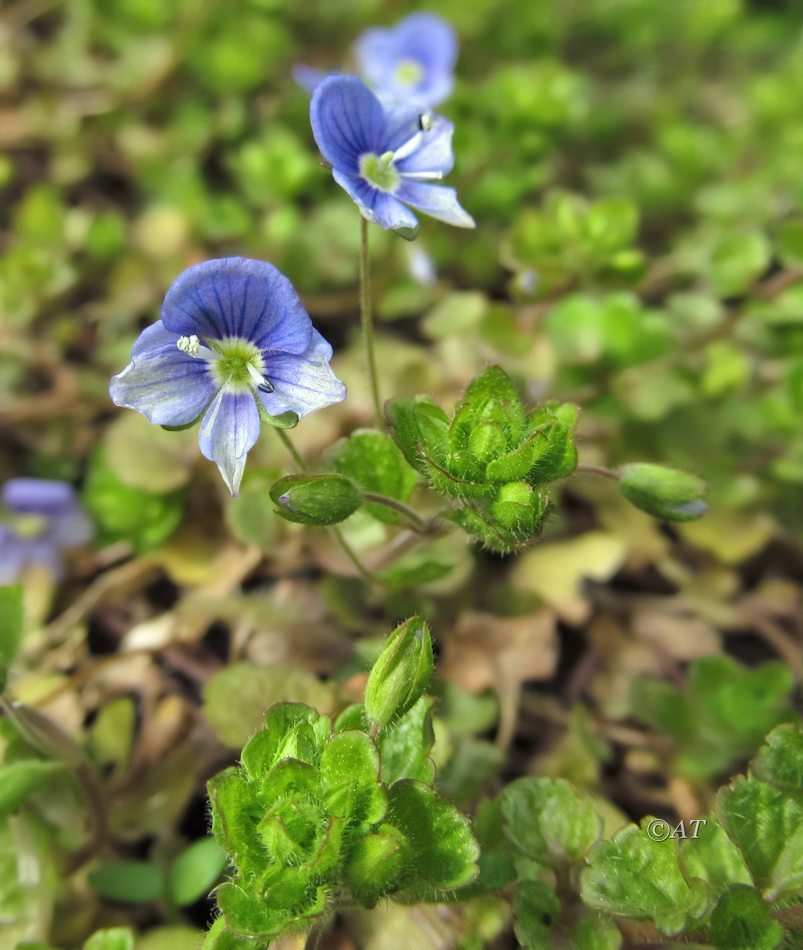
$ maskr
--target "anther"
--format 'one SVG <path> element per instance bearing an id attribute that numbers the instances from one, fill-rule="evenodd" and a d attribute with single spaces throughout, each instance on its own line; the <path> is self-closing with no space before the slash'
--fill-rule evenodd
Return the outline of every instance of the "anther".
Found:
<path id="1" fill-rule="evenodd" d="M 265 378 L 263 383 L 260 384 L 256 387 L 262 392 L 268 394 L 274 392 L 275 388 L 271 382 L 266 378 Z"/>
<path id="2" fill-rule="evenodd" d="M 183 336 L 178 339 L 176 345 L 179 350 L 194 358 L 198 356 L 200 346 L 200 342 L 198 336 L 193 334 L 189 336 Z"/>

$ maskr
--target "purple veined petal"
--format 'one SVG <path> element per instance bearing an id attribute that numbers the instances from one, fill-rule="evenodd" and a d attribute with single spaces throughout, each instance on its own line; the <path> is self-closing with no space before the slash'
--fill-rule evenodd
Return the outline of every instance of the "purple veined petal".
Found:
<path id="1" fill-rule="evenodd" d="M 327 76 L 331 74 L 329 71 L 299 63 L 292 67 L 292 78 L 299 87 L 312 95 L 320 84 Z"/>
<path id="2" fill-rule="evenodd" d="M 347 175 L 334 171 L 333 175 L 335 179 L 348 193 L 357 204 L 364 216 L 369 220 L 388 230 L 405 229 L 415 229 L 418 224 L 417 218 L 393 195 L 378 190 L 356 175 Z"/>
<path id="3" fill-rule="evenodd" d="M 217 463 L 222 476 L 232 495 L 238 494 L 247 454 L 256 442 L 260 432 L 260 417 L 252 391 L 233 392 L 224 388 L 218 394 L 206 412 L 199 431 L 199 443 L 202 454 L 207 458 Z"/>
<path id="4" fill-rule="evenodd" d="M 0 525 L 0 585 L 6 585 L 14 583 L 20 575 L 23 568 L 26 543 L 18 538 L 7 525 Z"/>
<path id="5" fill-rule="evenodd" d="M 458 227 L 472 228 L 476 226 L 474 219 L 460 206 L 455 189 L 439 185 L 424 183 L 402 178 L 401 183 L 395 194 L 401 200 L 427 215 L 441 221 Z"/>
<path id="6" fill-rule="evenodd" d="M 69 511 L 75 504 L 75 492 L 69 484 L 60 481 L 30 478 L 17 478 L 9 481 L 3 486 L 2 499 L 3 505 L 12 512 L 23 514 L 31 514 L 47 516 L 55 516 Z"/>
<path id="7" fill-rule="evenodd" d="M 291 410 L 301 417 L 315 410 L 343 401 L 346 396 L 346 387 L 334 374 L 329 365 L 332 354 L 332 347 L 317 331 L 313 331 L 313 340 L 308 351 L 301 355 L 277 354 L 269 359 L 266 368 L 266 374 L 274 387 L 273 393 L 258 393 L 259 397 L 266 411 L 271 415 L 280 415 Z"/>
<path id="8" fill-rule="evenodd" d="M 384 121 L 384 114 L 380 102 L 360 80 L 355 77 L 338 75 L 328 77 L 321 82 L 313 95 L 310 107 L 310 118 L 315 140 L 322 154 L 335 170 L 355 175 L 359 169 L 359 159 L 362 154 L 375 151 L 380 140 Z"/>
<path id="9" fill-rule="evenodd" d="M 422 133 L 420 146 L 408 156 L 399 160 L 395 167 L 401 175 L 435 172 L 445 175 L 452 170 L 454 163 L 452 140 L 454 129 L 454 124 L 440 116 L 432 116 L 430 129 Z"/>
<path id="10" fill-rule="evenodd" d="M 134 409 L 142 414 L 152 423 L 171 426 L 187 425 L 196 419 L 213 398 L 217 389 L 204 360 L 194 359 L 177 348 L 178 334 L 171 332 L 159 321 L 143 331 L 132 350 L 132 361 L 123 371 L 112 378 L 109 389 L 111 399 L 118 406 Z"/>
<path id="11" fill-rule="evenodd" d="M 395 151 L 421 133 L 420 118 L 423 111 L 421 107 L 410 103 L 390 105 L 385 107 L 383 124 L 379 146 L 377 150 L 380 154 L 387 151 Z"/>
<path id="12" fill-rule="evenodd" d="M 309 344 L 312 324 L 290 281 L 270 263 L 239 257 L 209 260 L 189 268 L 180 275 L 168 291 L 162 309 L 162 319 L 166 328 L 179 335 L 217 338 L 240 337 L 262 348 L 267 347 L 297 353 L 303 352 Z"/>

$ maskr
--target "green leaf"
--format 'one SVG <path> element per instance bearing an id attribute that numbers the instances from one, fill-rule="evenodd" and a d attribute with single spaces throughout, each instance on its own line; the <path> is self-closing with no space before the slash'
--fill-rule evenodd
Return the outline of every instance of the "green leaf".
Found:
<path id="1" fill-rule="evenodd" d="M 739 777 L 730 786 L 721 789 L 717 797 L 717 815 L 728 836 L 739 849 L 755 883 L 767 900 L 775 902 L 785 896 L 793 896 L 803 885 L 803 802 L 798 796 L 751 778 Z"/>
<path id="2" fill-rule="evenodd" d="M 150 423 L 138 413 L 126 412 L 117 417 L 106 431 L 103 441 L 105 459 L 112 474 L 127 487 L 158 495 L 165 495 L 183 487 L 190 479 L 192 464 L 197 458 L 197 434 L 193 432 L 179 433 L 165 431 L 162 427 Z"/>
<path id="3" fill-rule="evenodd" d="M 402 833 L 396 828 L 390 825 L 381 825 L 378 833 L 361 836 L 355 841 L 344 870 L 345 880 L 356 899 L 365 907 L 373 908 L 379 899 L 396 888 L 410 859 L 410 846 Z"/>
<path id="4" fill-rule="evenodd" d="M 126 903 L 144 903 L 160 899 L 165 895 L 165 881 L 161 870 L 152 863 L 144 861 L 112 861 L 98 864 L 89 872 L 89 882 L 97 893 L 108 899 Z"/>
<path id="5" fill-rule="evenodd" d="M 520 946 L 533 950 L 540 950 L 553 945 L 552 936 L 552 927 L 560 918 L 562 911 L 559 898 L 548 886 L 538 881 L 525 880 L 518 883 L 513 901 L 514 931 Z"/>
<path id="6" fill-rule="evenodd" d="M 728 837 L 719 822 L 713 817 L 709 817 L 702 823 L 696 826 L 692 825 L 688 836 L 679 842 L 679 859 L 681 867 L 688 879 L 699 878 L 707 882 L 715 896 L 720 896 L 730 885 L 742 883 L 751 884 L 751 877 L 738 849 Z"/>
<path id="7" fill-rule="evenodd" d="M 770 918 L 770 909 L 755 889 L 749 886 L 742 884 L 733 886 L 723 893 L 712 914 L 708 930 L 710 942 L 716 947 L 726 950 L 773 950 L 783 942 L 784 933 L 781 923 Z"/>
<path id="8" fill-rule="evenodd" d="M 337 442 L 327 454 L 329 465 L 339 474 L 351 478 L 365 491 L 375 492 L 404 502 L 408 501 L 418 478 L 416 471 L 408 464 L 401 452 L 388 435 L 374 430 L 364 429 L 355 431 L 346 439 Z M 365 504 L 365 510 L 380 521 L 396 524 L 402 517 L 382 504 Z"/>
<path id="9" fill-rule="evenodd" d="M 612 914 L 652 920 L 661 932 L 670 936 L 680 933 L 702 917 L 708 908 L 708 891 L 704 882 L 692 878 L 688 883 L 679 869 L 676 844 L 670 837 L 659 842 L 651 838 L 645 829 L 651 818 L 642 820 L 642 828 L 632 825 L 627 826 L 610 841 L 599 841 L 588 854 L 588 867 L 581 876 L 581 892 L 583 900 L 588 906 Z"/>
<path id="10" fill-rule="evenodd" d="M 327 807 L 332 814 L 346 819 L 350 826 L 362 828 L 375 824 L 383 818 L 387 807 L 387 794 L 379 782 L 379 755 L 374 743 L 365 733 L 356 731 L 337 732 L 325 743 L 320 762 L 320 773 L 325 792 Z"/>
<path id="11" fill-rule="evenodd" d="M 742 293 L 750 288 L 759 276 L 766 270 L 771 258 L 771 249 L 768 241 L 763 233 L 756 231 L 743 233 L 724 233 L 713 248 L 709 264 L 709 277 L 716 291 L 723 297 L 729 297 Z"/>
<path id="12" fill-rule="evenodd" d="M 706 490 L 706 484 L 694 475 L 662 466 L 645 463 L 632 463 L 622 467 L 619 473 L 618 486 L 622 494 L 636 507 L 657 518 L 672 521 L 687 521 L 696 519 L 705 513 L 708 507 L 703 498 Z"/>
<path id="13" fill-rule="evenodd" d="M 277 506 L 276 512 L 288 521 L 302 524 L 322 526 L 336 524 L 343 521 L 357 510 L 362 504 L 362 491 L 353 480 L 337 474 L 320 474 L 316 475 L 289 475 L 277 481 L 270 490 L 270 496 Z"/>
<path id="14" fill-rule="evenodd" d="M 331 729 L 330 719 L 309 706 L 296 703 L 280 703 L 270 709 L 265 720 L 265 727 L 254 734 L 245 745 L 241 754 L 242 763 L 251 778 L 261 778 L 281 759 L 291 757 L 317 765 L 326 739 Z"/>
<path id="15" fill-rule="evenodd" d="M 219 878 L 227 864 L 227 854 L 212 837 L 206 837 L 194 842 L 182 851 L 173 862 L 167 874 L 167 893 L 170 900 L 175 906 L 182 907 L 189 905 L 208 894 Z"/>
<path id="16" fill-rule="evenodd" d="M 23 601 L 23 589 L 21 585 L 0 587 L 0 692 L 5 689 L 9 671 L 22 641 L 24 626 Z"/>
<path id="17" fill-rule="evenodd" d="M 618 950 L 622 945 L 622 936 L 620 930 L 611 919 L 600 914 L 585 914 L 577 923 L 571 931 L 570 942 L 570 950 Z"/>
<path id="18" fill-rule="evenodd" d="M 381 779 L 388 786 L 403 778 L 414 779 L 430 785 L 434 778 L 434 765 L 429 755 L 434 739 L 431 716 L 433 701 L 430 697 L 422 696 L 412 708 L 381 731 L 378 737 L 381 765 Z"/>
<path id="19" fill-rule="evenodd" d="M 428 625 L 418 617 L 413 617 L 400 625 L 391 633 L 369 675 L 365 690 L 364 708 L 369 721 L 381 728 L 386 726 L 412 708 L 422 695 L 430 679 L 433 669 L 433 658 L 431 637 Z"/>
<path id="20" fill-rule="evenodd" d="M 394 398 L 385 403 L 385 412 L 391 424 L 393 439 L 409 464 L 421 473 L 426 473 L 427 467 L 422 456 L 434 451 L 436 455 L 440 455 L 440 447 L 445 443 L 448 426 L 448 417 L 429 397 L 419 396 L 414 399 L 408 398 Z"/>
<path id="21" fill-rule="evenodd" d="M 780 725 L 770 732 L 751 764 L 751 773 L 756 777 L 777 787 L 790 790 L 803 791 L 803 726 L 799 722 Z"/>
<path id="22" fill-rule="evenodd" d="M 0 816 L 4 816 L 16 810 L 30 794 L 49 781 L 54 775 L 63 774 L 65 770 L 65 764 L 57 761 L 46 761 L 31 759 L 24 759 L 0 767 Z"/>
<path id="23" fill-rule="evenodd" d="M 127 927 L 115 927 L 96 931 L 83 945 L 83 950 L 134 950 L 134 935 L 131 929 Z"/>
<path id="24" fill-rule="evenodd" d="M 479 850 L 468 819 L 450 804 L 439 797 L 431 788 L 411 780 L 402 780 L 391 787 L 389 806 L 386 821 L 400 830 L 411 846 L 414 858 L 405 883 L 405 890 L 410 896 L 431 894 L 433 890 L 452 890 L 470 883 L 477 875 Z"/>
<path id="25" fill-rule="evenodd" d="M 785 221 L 780 225 L 776 239 L 778 253 L 784 264 L 794 268 L 803 267 L 803 218 L 797 217 Z"/>
<path id="26" fill-rule="evenodd" d="M 247 468 L 238 496 L 230 497 L 226 501 L 225 514 L 226 522 L 237 538 L 245 543 L 255 545 L 268 552 L 274 549 L 280 523 L 272 506 L 269 491 L 279 472 L 272 473 Z"/>
<path id="27" fill-rule="evenodd" d="M 559 779 L 525 777 L 508 784 L 502 795 L 502 813 L 504 821 L 504 831 L 509 841 L 524 854 L 540 863 L 552 866 L 570 861 L 580 861 L 599 837 L 602 830 L 602 820 L 591 801 L 577 793 L 569 782 Z"/>

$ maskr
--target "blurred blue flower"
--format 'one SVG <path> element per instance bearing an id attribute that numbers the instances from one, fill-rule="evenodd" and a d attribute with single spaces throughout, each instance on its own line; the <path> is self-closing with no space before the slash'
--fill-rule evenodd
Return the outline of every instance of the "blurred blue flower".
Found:
<path id="1" fill-rule="evenodd" d="M 28 566 L 42 566 L 57 579 L 63 575 L 61 550 L 86 543 L 93 536 L 91 522 L 80 504 L 72 487 L 64 482 L 30 478 L 19 478 L 8 481 L 2 488 L 2 502 L 3 510 L 0 514 L 0 584 L 14 583 Z"/>
<path id="2" fill-rule="evenodd" d="M 432 107 L 441 103 L 450 95 L 454 82 L 453 72 L 457 57 L 458 44 L 455 32 L 447 22 L 433 14 L 421 12 L 413 14 L 401 20 L 393 28 L 372 28 L 365 31 L 354 44 L 354 51 L 360 76 L 373 90 L 380 100 L 390 103 L 402 102 L 424 108 Z M 293 66 L 292 74 L 296 84 L 311 94 L 330 72 L 303 64 Z"/>
<path id="3" fill-rule="evenodd" d="M 354 48 L 360 75 L 383 101 L 415 104 L 423 108 L 439 105 L 450 95 L 454 84 L 453 72 L 457 57 L 458 45 L 455 31 L 446 21 L 430 13 L 420 12 L 406 17 L 391 28 L 372 28 L 365 31 L 356 42 Z"/>
<path id="4" fill-rule="evenodd" d="M 346 389 L 329 368 L 333 349 L 316 330 L 289 280 L 269 263 L 242 258 L 208 260 L 183 272 L 170 288 L 163 303 L 161 320 L 144 330 L 132 348 L 131 363 L 110 382 L 110 395 L 115 404 L 140 411 L 151 423 L 182 428 L 203 417 L 198 435 L 203 456 L 216 462 L 232 495 L 238 494 L 248 452 L 259 438 L 261 412 L 274 417 L 290 411 L 300 416 L 345 399 Z"/>
<path id="5" fill-rule="evenodd" d="M 313 132 L 320 151 L 332 167 L 335 180 L 348 192 L 366 218 L 387 229 L 407 232 L 417 228 L 418 222 L 408 205 L 434 218 L 459 227 L 475 228 L 474 219 L 460 206 L 454 189 L 434 184 L 452 169 L 454 161 L 452 147 L 453 124 L 445 119 L 410 105 L 384 106 L 358 78 L 345 76 L 330 76 L 319 85 L 313 96 L 310 109 Z"/>

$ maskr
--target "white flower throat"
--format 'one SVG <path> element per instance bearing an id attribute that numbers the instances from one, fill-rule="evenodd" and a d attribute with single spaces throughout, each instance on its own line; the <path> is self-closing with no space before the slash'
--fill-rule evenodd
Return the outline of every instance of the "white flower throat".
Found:
<path id="1" fill-rule="evenodd" d="M 393 194 L 397 191 L 403 179 L 414 180 L 441 180 L 444 173 L 437 171 L 418 171 L 406 172 L 397 170 L 395 163 L 411 156 L 423 146 L 429 133 L 434 127 L 431 113 L 422 113 L 418 119 L 418 127 L 415 133 L 398 148 L 379 154 L 371 152 L 364 153 L 359 160 L 359 171 L 362 178 L 379 190 Z"/>
<path id="2" fill-rule="evenodd" d="M 218 340 L 207 340 L 208 345 L 202 344 L 198 336 L 194 334 L 178 338 L 176 345 L 179 350 L 194 359 L 204 359 L 208 364 L 210 373 L 218 385 L 230 391 L 246 391 L 255 388 L 264 393 L 272 393 L 275 388 L 266 375 L 266 369 L 262 352 L 250 341 L 237 337 L 229 337 Z"/>

